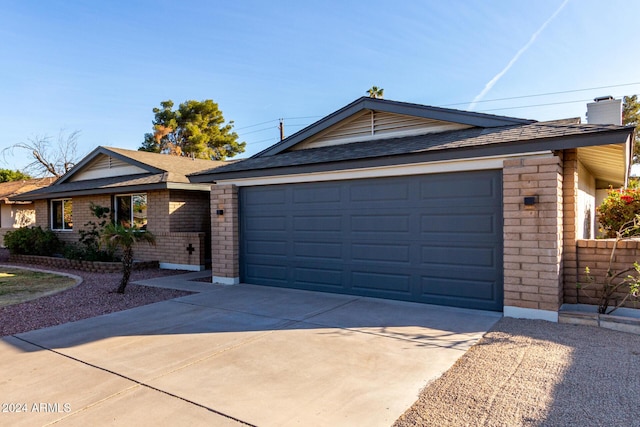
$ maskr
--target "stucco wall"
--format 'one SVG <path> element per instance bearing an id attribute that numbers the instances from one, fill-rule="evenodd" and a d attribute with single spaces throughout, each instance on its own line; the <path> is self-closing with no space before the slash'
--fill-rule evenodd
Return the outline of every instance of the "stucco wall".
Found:
<path id="1" fill-rule="evenodd" d="M 578 162 L 578 180 L 576 228 L 576 239 L 589 239 L 595 237 L 595 206 L 596 184 L 595 179 L 591 173 L 587 170 L 581 162 Z"/>

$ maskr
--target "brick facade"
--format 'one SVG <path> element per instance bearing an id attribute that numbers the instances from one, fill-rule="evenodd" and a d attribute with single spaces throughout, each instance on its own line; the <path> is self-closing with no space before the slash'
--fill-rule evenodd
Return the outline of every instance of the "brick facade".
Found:
<path id="1" fill-rule="evenodd" d="M 613 239 L 604 240 L 577 240 L 576 261 L 573 268 L 572 281 L 565 282 L 564 302 L 568 304 L 598 304 L 598 295 L 594 287 L 588 285 L 585 275 L 585 268 L 589 267 L 591 276 L 595 278 L 598 283 L 603 283 L 609 265 L 609 261 L 614 243 Z M 619 242 L 613 259 L 612 268 L 614 272 L 619 272 L 633 267 L 633 262 L 640 262 L 640 240 L 635 239 Z M 612 299 L 612 306 L 625 297 L 622 291 Z M 629 300 L 623 306 L 637 308 L 639 303 Z M 577 286 L 579 282 L 582 289 L 578 291 Z"/>
<path id="2" fill-rule="evenodd" d="M 139 244 L 134 249 L 134 255 L 137 260 L 146 261 L 159 261 L 161 267 L 172 268 L 180 267 L 197 270 L 204 269 L 210 257 L 210 246 L 208 234 L 210 228 L 208 215 L 210 203 L 208 193 L 171 190 L 147 191 L 147 229 L 156 236 L 157 245 Z M 112 195 L 97 195 L 72 197 L 73 207 L 73 230 L 55 232 L 62 241 L 71 243 L 78 242 L 80 236 L 79 231 L 90 221 L 97 221 L 90 209 L 90 203 L 113 208 Z M 46 228 L 50 228 L 50 203 L 46 200 L 39 200 L 35 202 L 36 224 Z"/>
<path id="3" fill-rule="evenodd" d="M 563 174 L 564 178 L 563 187 L 563 210 L 564 214 L 563 221 L 563 243 L 564 247 L 563 260 L 563 288 L 564 302 L 568 302 L 566 298 L 575 299 L 576 295 L 577 267 L 577 253 L 576 240 L 578 212 L 577 199 L 578 201 L 578 161 L 577 150 L 573 149 L 564 151 L 563 166 Z"/>
<path id="4" fill-rule="evenodd" d="M 505 315 L 513 315 L 517 317 L 525 317 L 527 312 L 533 316 L 529 310 L 545 310 L 552 321 L 555 316 L 550 313 L 557 312 L 562 302 L 562 283 L 563 225 L 562 160 L 560 156 L 548 156 L 505 160 L 503 172 L 504 256 L 504 297 Z M 538 197 L 534 206 L 524 206 L 524 198 L 528 196 Z"/>
<path id="5" fill-rule="evenodd" d="M 211 249 L 213 282 L 228 284 L 239 284 L 239 233 L 238 210 L 238 188 L 233 185 L 213 185 L 211 191 Z"/>

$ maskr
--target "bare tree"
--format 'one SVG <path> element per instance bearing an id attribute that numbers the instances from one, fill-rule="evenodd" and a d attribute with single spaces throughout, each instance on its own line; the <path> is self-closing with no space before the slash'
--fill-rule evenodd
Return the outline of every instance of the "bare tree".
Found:
<path id="1" fill-rule="evenodd" d="M 67 135 L 61 130 L 55 143 L 49 135 L 39 136 L 37 135 L 24 142 L 17 143 L 2 150 L 3 157 L 6 159 L 7 154 L 13 155 L 16 149 L 20 151 L 25 150 L 33 157 L 33 161 L 23 168 L 24 172 L 34 176 L 43 176 L 52 175 L 56 177 L 60 177 L 70 170 L 78 162 L 77 145 L 77 141 L 81 131 L 76 130 Z"/>

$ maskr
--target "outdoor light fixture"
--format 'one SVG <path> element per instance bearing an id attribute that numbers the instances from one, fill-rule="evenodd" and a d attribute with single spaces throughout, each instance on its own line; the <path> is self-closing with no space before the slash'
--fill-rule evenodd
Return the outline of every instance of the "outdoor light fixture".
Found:
<path id="1" fill-rule="evenodd" d="M 220 216 L 223 215 L 224 211 L 222 209 L 218 209 L 217 211 L 216 209 L 216 215 Z"/>
<path id="2" fill-rule="evenodd" d="M 524 205 L 527 206 L 534 206 L 537 202 L 537 196 L 527 196 L 529 197 L 524 197 Z"/>

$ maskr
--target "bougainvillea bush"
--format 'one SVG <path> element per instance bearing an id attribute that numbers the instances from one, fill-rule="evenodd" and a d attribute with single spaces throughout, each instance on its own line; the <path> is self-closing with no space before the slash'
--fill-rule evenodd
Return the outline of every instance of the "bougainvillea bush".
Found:
<path id="1" fill-rule="evenodd" d="M 613 238 L 617 237 L 617 232 L 624 228 L 628 228 L 628 225 L 633 222 L 637 215 L 640 215 L 640 189 L 625 188 L 625 189 L 609 190 L 608 196 L 597 209 L 599 214 L 599 220 L 607 238 Z"/>

